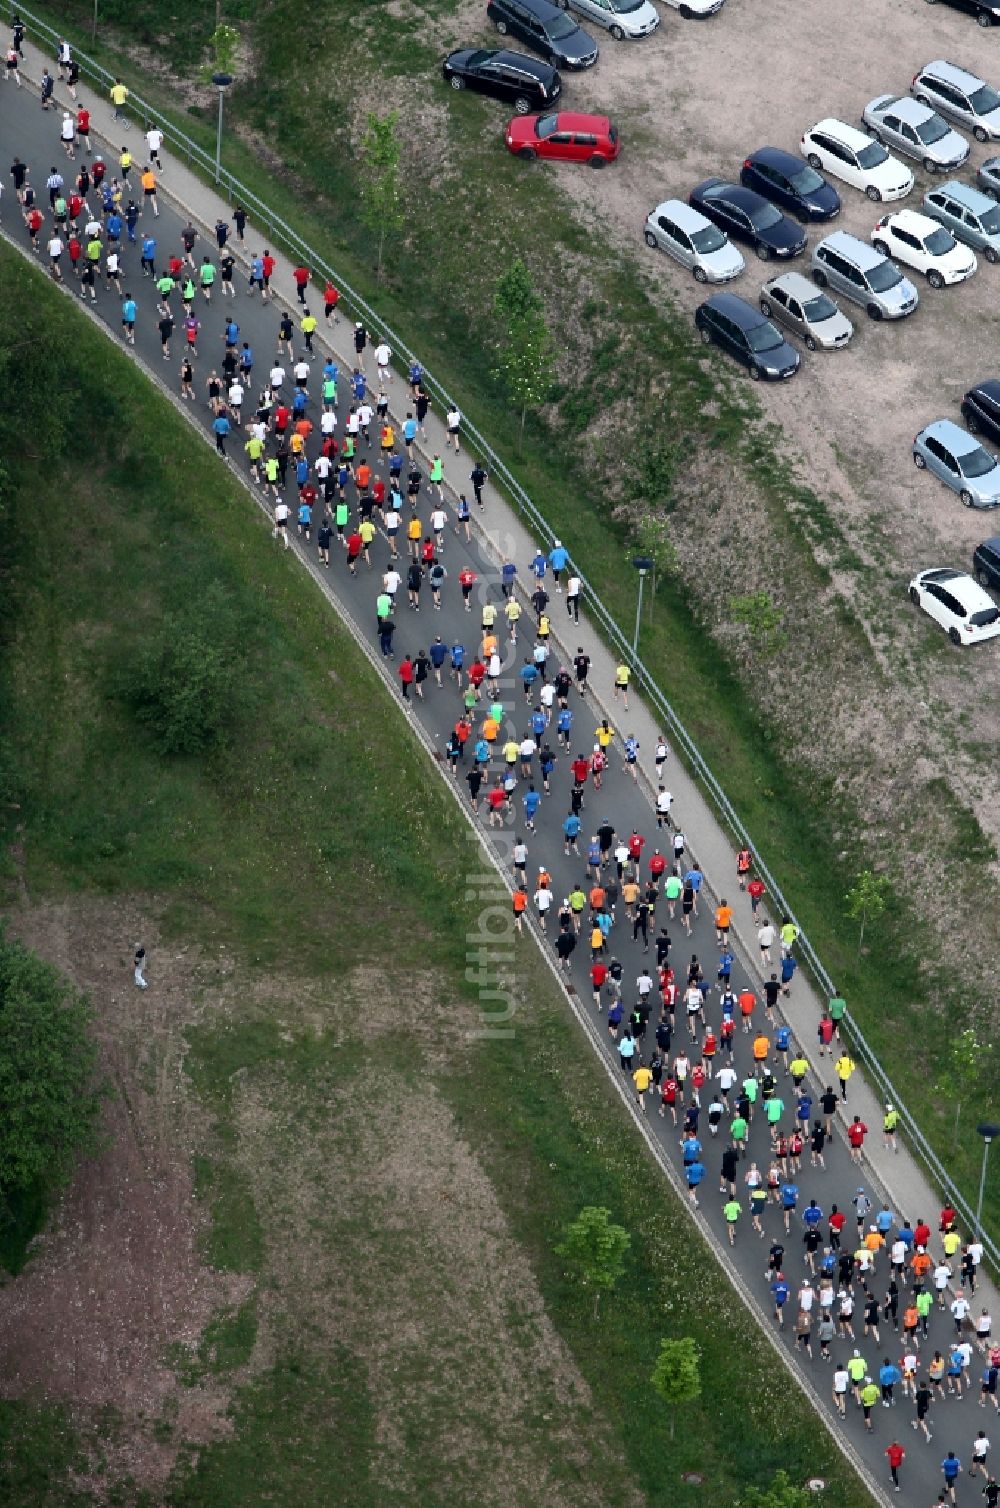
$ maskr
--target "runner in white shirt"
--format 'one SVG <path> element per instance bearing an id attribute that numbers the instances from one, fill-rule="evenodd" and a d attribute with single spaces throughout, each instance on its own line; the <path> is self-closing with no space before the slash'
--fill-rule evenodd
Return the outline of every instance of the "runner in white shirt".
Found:
<path id="1" fill-rule="evenodd" d="M 394 600 L 402 579 L 400 573 L 391 567 L 383 576 L 383 586 L 386 593 Z"/>
<path id="2" fill-rule="evenodd" d="M 51 271 L 55 280 L 62 281 L 62 276 L 59 263 L 64 247 L 64 243 L 59 235 L 55 234 L 48 240 L 47 247 Z"/>
<path id="3" fill-rule="evenodd" d="M 275 505 L 274 514 L 274 527 L 272 532 L 274 538 L 281 538 L 285 549 L 289 548 L 290 543 L 288 535 L 287 524 L 289 513 L 289 508 L 282 500 Z"/>
<path id="4" fill-rule="evenodd" d="M 553 896 L 551 889 L 541 884 L 534 894 L 534 901 L 539 915 L 539 919 L 542 930 L 546 930 L 546 915 L 552 904 Z"/>
<path id="5" fill-rule="evenodd" d="M 655 810 L 657 817 L 657 827 L 662 828 L 665 824 L 670 827 L 670 812 L 673 798 L 671 792 L 660 786 L 657 793 Z"/>
<path id="6" fill-rule="evenodd" d="M 392 353 L 388 344 L 383 340 L 375 347 L 375 357 L 380 380 L 391 380 L 391 370 L 390 365 Z"/>
<path id="7" fill-rule="evenodd" d="M 280 364 L 277 364 L 270 369 L 269 378 L 269 383 L 272 390 L 276 396 L 279 395 L 286 375 L 285 370 Z"/>
<path id="8" fill-rule="evenodd" d="M 67 110 L 64 114 L 61 124 L 60 134 L 63 145 L 69 158 L 74 160 L 75 154 L 73 148 L 76 132 L 75 120 Z"/>
<path id="9" fill-rule="evenodd" d="M 162 170 L 162 163 L 159 156 L 164 138 L 163 132 L 156 127 L 152 127 L 146 133 L 146 138 L 150 160 L 158 169 Z"/>
<path id="10" fill-rule="evenodd" d="M 447 514 L 443 508 L 438 507 L 432 510 L 430 517 L 431 528 L 435 539 L 435 547 L 438 554 L 442 553 L 445 547 L 444 532 L 447 522 Z"/>

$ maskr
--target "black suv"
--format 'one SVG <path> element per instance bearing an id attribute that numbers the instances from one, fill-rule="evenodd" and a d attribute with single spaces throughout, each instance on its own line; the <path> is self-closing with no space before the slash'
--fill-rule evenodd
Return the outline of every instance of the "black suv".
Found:
<path id="1" fill-rule="evenodd" d="M 995 590 L 1000 589 L 1000 536 L 995 536 L 985 540 L 973 553 L 973 571 L 976 578 L 981 585 Z"/>
<path id="2" fill-rule="evenodd" d="M 442 63 L 443 77 L 456 89 L 471 89 L 511 103 L 519 114 L 550 109 L 561 93 L 561 81 L 558 71 L 549 63 L 509 49 L 475 49 L 465 48 L 452 52 Z"/>
<path id="3" fill-rule="evenodd" d="M 539 53 L 555 66 L 571 69 L 582 69 L 594 65 L 598 56 L 598 44 L 566 13 L 548 0 L 488 0 L 487 15 L 501 35 L 511 34 Z"/>
<path id="4" fill-rule="evenodd" d="M 781 380 L 793 377 L 800 365 L 800 357 L 771 322 L 756 308 L 737 296 L 729 293 L 718 293 L 697 307 L 694 320 L 705 344 L 714 343 L 725 349 L 747 368 L 754 379 Z"/>
<path id="5" fill-rule="evenodd" d="M 981 27 L 989 27 L 994 24 L 1000 24 L 1000 0 L 930 0 L 930 3 L 942 3 L 972 15 Z"/>

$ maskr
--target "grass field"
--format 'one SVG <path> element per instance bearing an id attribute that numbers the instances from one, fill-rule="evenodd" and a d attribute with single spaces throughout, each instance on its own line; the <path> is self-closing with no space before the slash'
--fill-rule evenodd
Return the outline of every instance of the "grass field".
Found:
<path id="1" fill-rule="evenodd" d="M 988 1110 L 998 1051 L 980 948 L 985 908 L 996 917 L 995 854 L 972 813 L 937 779 L 897 792 L 892 812 L 863 817 L 859 801 L 882 783 L 877 753 L 864 764 L 839 762 L 808 679 L 840 676 L 856 696 L 889 699 L 894 692 L 842 600 L 827 590 L 831 571 L 864 571 L 830 510 L 776 455 L 773 436 L 755 420 L 752 402 L 695 349 L 686 323 L 652 293 L 641 266 L 582 229 L 559 190 L 497 149 L 493 106 L 468 95 L 443 101 L 433 73 L 444 45 L 481 29 L 480 13 L 449 0 L 414 8 L 374 5 L 355 26 L 324 28 L 324 69 L 285 42 L 303 19 L 302 9 L 280 0 L 260 10 L 246 31 L 254 73 L 236 84 L 228 109 L 248 138 L 291 169 L 291 182 L 264 168 L 254 151 L 230 137 L 230 160 L 242 177 L 371 293 L 372 239 L 357 215 L 357 109 L 341 79 L 367 80 L 372 97 L 403 110 L 408 189 L 405 236 L 392 255 L 377 305 L 459 396 L 463 408 L 509 457 L 515 450 L 517 421 L 496 385 L 478 311 L 490 303 L 494 275 L 512 242 L 524 253 L 542 286 L 560 354 L 560 382 L 544 423 L 532 420 L 519 475 L 553 525 L 573 546 L 621 623 L 632 621 L 634 583 L 624 567 L 638 514 L 661 511 L 694 558 L 706 515 L 711 540 L 730 529 L 733 537 L 716 562 L 660 583 L 654 620 L 644 630 L 644 655 L 722 781 L 868 1036 L 967 1196 L 975 1197 L 980 1149 L 965 1137 L 953 1142 L 951 1109 L 941 1064 L 951 1038 L 972 1023 L 985 1044 L 980 1069 L 967 1079 L 968 1125 Z M 738 520 L 745 499 L 781 538 L 781 600 L 811 603 L 808 624 L 786 612 L 780 650 L 736 627 L 714 573 L 738 572 L 754 541 Z M 127 8 L 128 37 L 186 81 L 213 20 L 202 7 L 179 0 L 172 12 L 182 24 L 163 36 L 160 9 L 142 0 Z M 860 958 L 844 898 L 858 871 L 875 863 L 892 881 L 888 907 Z M 210 140 L 209 102 L 189 104 L 184 127 Z M 109 45 L 121 40 L 122 7 L 103 10 Z M 987 1196 L 990 1219 L 1000 1214 L 1000 1171 L 993 1169 Z M 777 663 L 803 696 L 768 682 Z M 168 81 L 150 86 L 177 108 Z M 89 8 L 74 0 L 69 8 L 83 26 Z M 801 727 L 789 732 L 790 707 L 801 712 Z"/>
<path id="2" fill-rule="evenodd" d="M 159 986 L 120 1014 L 101 985 L 101 1030 L 146 1148 L 182 1161 L 200 1214 L 195 1237 L 201 1263 L 230 1294 L 192 1336 L 149 1325 L 129 1340 L 148 1360 L 133 1390 L 169 1369 L 155 1412 L 74 1402 L 0 1404 L 0 1493 L 24 1508 L 96 1502 L 195 1508 L 275 1501 L 442 1504 L 672 1504 L 707 1493 L 725 1503 L 784 1465 L 796 1480 L 818 1470 L 839 1508 L 867 1501 L 826 1434 L 773 1359 L 629 1127 L 531 946 L 519 948 L 517 1034 L 508 1042 L 467 1040 L 477 1004 L 462 974 L 473 909 L 455 898 L 455 856 L 466 846 L 456 809 L 318 595 L 275 549 L 252 504 L 124 358 L 15 256 L 0 247 L 0 320 L 18 308 L 25 341 L 0 428 L 8 469 L 2 481 L 0 691 L 4 839 L 22 855 L 6 874 L 16 926 L 96 978 L 126 925 L 150 929 Z M 236 645 L 238 685 L 218 742 L 200 754 L 163 757 L 121 693 L 129 672 L 186 604 L 184 620 Z M 624 1281 L 596 1324 L 552 1252 L 561 1227 L 586 1202 L 607 1204 L 634 1238 Z M 709 1386 L 673 1442 L 648 1380 L 659 1336 L 696 1332 Z M 52 1323 L 46 1282 L 89 1254 L 58 1238 L 18 1279 Z M 87 486 L 77 486 L 79 413 L 87 413 Z M 45 353 L 58 338 L 63 355 L 57 393 Z M 400 943 L 392 960 L 382 956 L 385 924 Z M 704 1472 L 705 1488 L 683 1488 L 681 1472 Z M 200 1407 L 207 1418 L 195 1437 L 185 1424 Z M 44 483 L 45 528 L 38 528 L 37 499 Z"/>

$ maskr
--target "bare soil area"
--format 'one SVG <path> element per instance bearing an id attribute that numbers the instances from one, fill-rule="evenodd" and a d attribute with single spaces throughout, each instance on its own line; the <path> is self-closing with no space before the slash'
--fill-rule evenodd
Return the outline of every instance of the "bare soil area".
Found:
<path id="1" fill-rule="evenodd" d="M 87 992 L 94 1006 L 102 1065 L 113 1092 L 104 1111 L 105 1149 L 82 1163 L 22 1274 L 0 1288 L 0 1386 L 7 1397 L 40 1397 L 65 1403 L 87 1427 L 100 1413 L 119 1422 L 103 1446 L 113 1472 L 151 1486 L 167 1479 L 177 1448 L 154 1435 L 154 1423 L 168 1413 L 176 1424 L 176 1437 L 200 1444 L 226 1431 L 227 1392 L 213 1382 L 181 1389 L 168 1362 L 168 1347 L 195 1345 L 212 1315 L 246 1296 L 251 1279 L 210 1270 L 198 1250 L 205 1212 L 193 1197 L 191 1149 L 203 1123 L 184 1084 L 183 1029 L 192 1018 L 195 982 L 192 958 L 157 947 L 151 918 L 139 906 L 89 901 L 31 906 L 10 916 L 11 930 Z M 142 993 L 132 982 L 132 948 L 138 938 L 150 949 L 152 987 Z"/>

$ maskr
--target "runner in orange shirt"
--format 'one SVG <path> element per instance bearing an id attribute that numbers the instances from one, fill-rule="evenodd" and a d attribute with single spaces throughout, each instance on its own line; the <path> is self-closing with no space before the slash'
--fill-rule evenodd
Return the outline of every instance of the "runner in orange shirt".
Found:
<path id="1" fill-rule="evenodd" d="M 724 946 L 727 942 L 733 914 L 732 909 L 724 897 L 715 911 L 715 921 L 717 932 L 717 940 L 720 947 Z"/>

